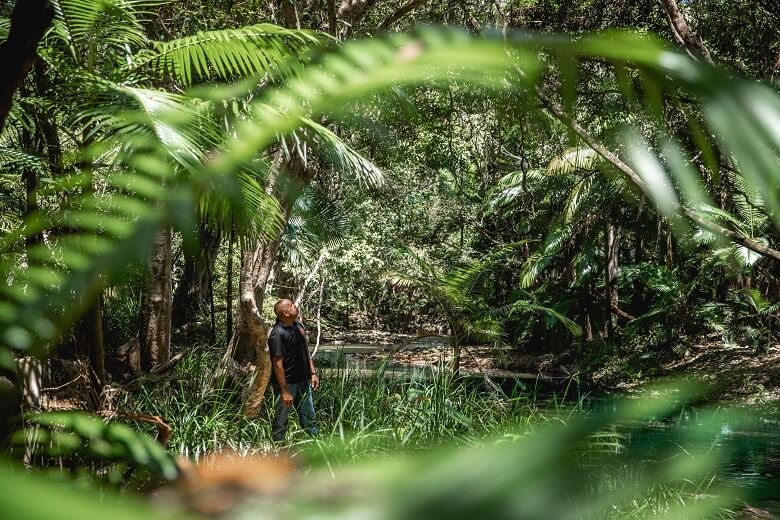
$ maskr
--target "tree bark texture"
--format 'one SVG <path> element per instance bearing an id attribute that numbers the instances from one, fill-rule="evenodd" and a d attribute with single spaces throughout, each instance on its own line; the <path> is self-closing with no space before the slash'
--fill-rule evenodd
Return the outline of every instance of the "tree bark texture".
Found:
<path id="1" fill-rule="evenodd" d="M 0 70 L 4 71 L 0 78 L 0 132 L 3 128 L 6 118 L 12 104 L 13 97 L 35 61 L 37 45 L 53 21 L 54 11 L 51 3 L 47 0 L 18 0 L 11 15 L 11 26 L 8 38 L 0 46 Z"/>
<path id="2" fill-rule="evenodd" d="M 150 255 L 150 268 L 149 279 L 142 300 L 142 313 L 139 337 L 141 352 L 141 369 L 145 372 L 151 371 L 155 365 L 169 361 L 170 353 L 172 302 L 172 232 L 170 226 L 166 225 L 155 234 Z"/>

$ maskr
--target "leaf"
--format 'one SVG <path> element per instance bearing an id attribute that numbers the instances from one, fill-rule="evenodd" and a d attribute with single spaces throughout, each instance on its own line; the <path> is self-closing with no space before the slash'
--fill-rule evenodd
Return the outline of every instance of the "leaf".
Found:
<path id="1" fill-rule="evenodd" d="M 332 41 L 328 35 L 305 30 L 294 30 L 271 24 L 259 24 L 236 29 L 228 29 L 200 32 L 187 37 L 166 42 L 154 42 L 152 49 L 142 51 L 131 59 L 129 70 L 148 70 L 158 77 L 169 76 L 186 87 L 198 80 L 213 79 L 229 80 L 237 77 L 267 75 L 272 79 L 279 78 L 288 79 L 302 72 L 303 54 L 312 49 L 323 46 Z"/>

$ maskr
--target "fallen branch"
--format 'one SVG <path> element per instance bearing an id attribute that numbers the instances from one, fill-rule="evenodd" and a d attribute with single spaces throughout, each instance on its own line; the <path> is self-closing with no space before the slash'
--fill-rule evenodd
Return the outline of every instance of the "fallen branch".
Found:
<path id="1" fill-rule="evenodd" d="M 610 306 L 611 310 L 618 316 L 629 321 L 635 320 L 637 318 L 622 310 L 613 303 Z"/>
<path id="2" fill-rule="evenodd" d="M 159 416 L 140 413 L 131 413 L 111 411 L 102 410 L 97 413 L 109 420 L 120 419 L 134 420 L 154 425 L 157 429 L 158 433 L 156 440 L 163 446 L 167 446 L 173 431 L 172 428 L 165 419 Z"/>

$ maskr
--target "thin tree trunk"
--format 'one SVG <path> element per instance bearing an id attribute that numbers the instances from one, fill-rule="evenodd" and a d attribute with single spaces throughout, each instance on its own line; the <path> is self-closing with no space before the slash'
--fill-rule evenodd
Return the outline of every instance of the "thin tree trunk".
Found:
<path id="1" fill-rule="evenodd" d="M 328 33 L 332 36 L 337 37 L 338 35 L 338 29 L 337 12 L 335 0 L 327 0 L 328 29 Z"/>
<path id="2" fill-rule="evenodd" d="M 203 227 L 200 233 L 200 248 L 195 252 L 184 250 L 184 265 L 182 275 L 173 295 L 172 314 L 172 325 L 174 329 L 181 327 L 186 324 L 195 321 L 196 317 L 206 308 L 210 295 L 210 274 L 216 261 L 221 243 L 221 237 L 219 233 L 215 233 Z"/>
<path id="3" fill-rule="evenodd" d="M 611 337 L 614 333 L 612 318 L 612 309 L 618 307 L 618 287 L 617 283 L 619 263 L 619 250 L 620 228 L 615 226 L 610 222 L 606 223 L 605 238 L 605 252 L 606 256 L 605 277 L 606 292 L 605 327 L 606 337 Z"/>
<path id="4" fill-rule="evenodd" d="M 232 221 L 231 222 L 231 226 L 228 247 L 227 274 L 227 289 L 226 302 L 227 306 L 226 317 L 226 337 L 229 343 L 232 337 L 233 331 L 233 264 L 235 233 Z"/>
<path id="5" fill-rule="evenodd" d="M 102 405 L 101 395 L 106 382 L 105 367 L 105 357 L 104 338 L 102 322 L 102 297 L 98 296 L 92 304 L 87 308 L 82 320 L 82 339 L 84 343 L 89 364 L 89 372 L 88 377 L 89 385 L 87 397 L 88 403 L 92 410 L 99 410 Z"/>
<path id="6" fill-rule="evenodd" d="M 149 372 L 157 365 L 168 361 L 170 357 L 172 296 L 171 278 L 172 274 L 172 231 L 170 225 L 166 225 L 155 234 L 150 255 L 150 270 L 148 283 L 142 299 L 142 315 L 139 336 L 141 352 L 141 367 L 143 372 Z"/>

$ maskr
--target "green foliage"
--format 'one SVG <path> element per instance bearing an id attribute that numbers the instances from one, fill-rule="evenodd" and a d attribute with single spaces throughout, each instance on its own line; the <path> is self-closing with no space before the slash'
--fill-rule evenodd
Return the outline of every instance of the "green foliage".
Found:
<path id="1" fill-rule="evenodd" d="M 152 48 L 143 50 L 131 60 L 130 70 L 147 70 L 160 77 L 168 76 L 185 86 L 189 86 L 198 80 L 217 79 L 221 80 L 266 75 L 271 79 L 286 79 L 300 73 L 302 64 L 300 57 L 310 50 L 323 45 L 329 40 L 329 36 L 309 31 L 291 30 L 271 24 L 259 24 L 242 28 L 200 32 L 185 38 L 164 42 L 154 42 Z"/>
<path id="2" fill-rule="evenodd" d="M 149 474 L 161 477 L 167 480 L 173 480 L 179 475 L 175 462 L 166 449 L 149 436 L 140 433 L 128 426 L 114 421 L 107 422 L 100 418 L 81 412 L 69 411 L 40 413 L 28 417 L 28 426 L 16 433 L 13 442 L 18 450 L 31 450 L 33 455 L 64 458 L 78 456 L 83 459 L 127 463 L 133 468 L 144 470 Z"/>
<path id="3" fill-rule="evenodd" d="M 216 227 L 238 229 L 243 238 L 279 231 L 284 219 L 265 188 L 269 151 L 281 146 L 289 158 L 309 146 L 319 149 L 335 170 L 348 169 L 376 188 L 386 177 L 354 144 L 321 122 L 356 121 L 364 108 L 372 108 L 375 92 L 411 85 L 422 101 L 437 105 L 449 127 L 458 97 L 435 89 L 464 83 L 480 85 L 483 93 L 523 98 L 517 105 L 527 109 L 536 89 L 558 92 L 563 105 L 578 118 L 577 88 L 597 83 L 614 88 L 629 125 L 618 146 L 641 176 L 648 192 L 627 191 L 639 218 L 647 195 L 668 215 L 678 213 L 680 206 L 770 244 L 769 221 L 777 226 L 780 99 L 774 90 L 690 59 L 643 34 L 608 33 L 568 37 L 528 35 L 476 39 L 463 32 L 433 29 L 319 49 L 327 37 L 268 26 L 196 34 L 192 37 L 150 45 L 142 29 L 148 3 L 72 0 L 55 4 L 58 19 L 42 54 L 64 80 L 51 91 L 66 94 L 54 120 L 65 122 L 69 148 L 61 177 L 40 194 L 52 201 L 65 192 L 68 204 L 31 215 L 2 238 L 0 268 L 8 283 L 0 291 L 0 363 L 9 368 L 18 349 L 41 354 L 57 340 L 88 302 L 121 277 L 127 266 L 144 259 L 155 231 L 169 224 L 184 237 L 192 236 L 200 210 Z M 436 154 L 436 168 L 417 170 L 442 186 L 414 194 L 397 211 L 420 204 L 428 193 L 455 195 L 451 208 L 444 197 L 431 203 L 445 226 L 420 225 L 431 237 L 460 238 L 437 252 L 445 271 L 416 256 L 414 268 L 395 276 L 396 283 L 421 285 L 447 315 L 456 345 L 465 337 L 497 340 L 499 324 L 488 297 L 510 305 L 505 311 L 541 310 L 574 332 L 579 330 L 563 310 L 573 289 L 586 293 L 604 260 L 598 246 L 604 218 L 629 220 L 616 198 L 627 183 L 593 162 L 593 152 L 544 149 L 530 165 L 524 149 L 488 206 L 490 218 L 511 220 L 514 212 L 534 217 L 503 227 L 465 214 L 482 203 L 492 184 L 488 175 L 475 180 L 483 165 L 478 158 L 493 141 L 474 139 L 478 153 L 451 144 L 468 132 L 451 129 L 448 144 L 431 122 L 428 140 L 410 151 Z M 714 488 L 711 500 L 679 482 L 704 482 L 715 461 L 708 453 L 696 456 L 693 464 L 659 463 L 650 475 L 638 473 L 624 483 L 625 468 L 647 461 L 647 453 L 629 447 L 607 463 L 605 453 L 617 448 L 628 423 L 646 416 L 630 404 L 581 422 L 528 437 L 524 429 L 473 451 L 412 460 L 365 471 L 364 485 L 385 500 L 338 504 L 316 514 L 375 513 L 414 519 L 433 515 L 574 518 L 620 514 L 708 517 L 734 502 L 726 491 Z M 430 446 L 448 434 L 462 439 L 525 420 L 516 403 L 460 390 L 447 380 L 395 387 L 389 395 L 379 382 L 349 382 L 359 390 L 347 392 L 344 378 L 322 405 L 327 430 L 344 443 L 343 460 L 354 460 L 391 438 L 390 446 Z M 260 426 L 237 418 L 236 394 L 209 393 L 204 381 L 182 382 L 176 392 L 145 390 L 138 398 L 146 410 L 172 416 L 182 426 L 174 441 L 180 452 L 196 455 L 237 441 L 238 447 L 255 446 L 268 435 Z M 633 326 L 649 322 L 685 332 L 697 327 L 697 284 L 685 273 L 636 260 L 638 277 L 654 303 Z M 62 424 L 76 436 L 60 435 L 63 447 L 75 438 L 101 441 L 89 445 L 95 454 L 153 461 L 137 437 L 76 419 Z M 451 269 L 481 255 L 467 248 L 500 249 L 502 244 L 539 239 L 540 251 L 516 259 L 525 271 L 491 286 L 484 281 L 485 261 Z M 205 79 L 255 75 L 251 82 L 178 95 L 152 89 L 154 78 L 169 76 L 186 86 Z M 697 157 L 714 158 L 723 155 L 736 188 L 730 210 L 716 207 L 707 182 L 722 175 L 718 166 Z M 572 284 L 548 307 L 515 291 L 544 283 L 556 268 Z M 738 298 L 762 317 L 771 316 L 773 306 L 748 290 Z M 367 264 L 375 275 L 389 258 L 380 253 L 337 266 L 357 270 Z M 520 121 L 492 153 L 503 154 L 506 142 L 520 141 L 530 124 Z M 651 412 L 666 420 L 675 411 L 665 399 L 646 402 Z M 17 154 L 8 161 L 27 169 L 55 167 Z M 457 124 L 472 129 L 483 123 L 480 113 L 460 113 Z M 677 131 L 680 121 L 699 128 L 698 139 L 683 140 Z M 692 105 L 697 114 L 671 118 L 669 106 Z M 744 268 L 753 268 L 761 259 L 739 250 Z M 34 118 L 18 115 L 11 128 L 29 128 Z M 607 136 L 616 129 L 615 117 L 598 127 Z M 25 480 L 18 484 L 22 497 L 37 485 Z M 312 46 L 321 52 L 314 58 L 299 56 Z M 317 498 L 293 502 L 304 511 Z M 358 239 L 344 250 L 357 252 L 363 243 Z M 479 232 L 465 231 L 470 222 L 485 227 Z M 357 443 L 340 432 L 356 431 Z M 548 132 L 550 121 L 534 123 Z M 560 280 L 540 287 L 564 287 Z"/>

